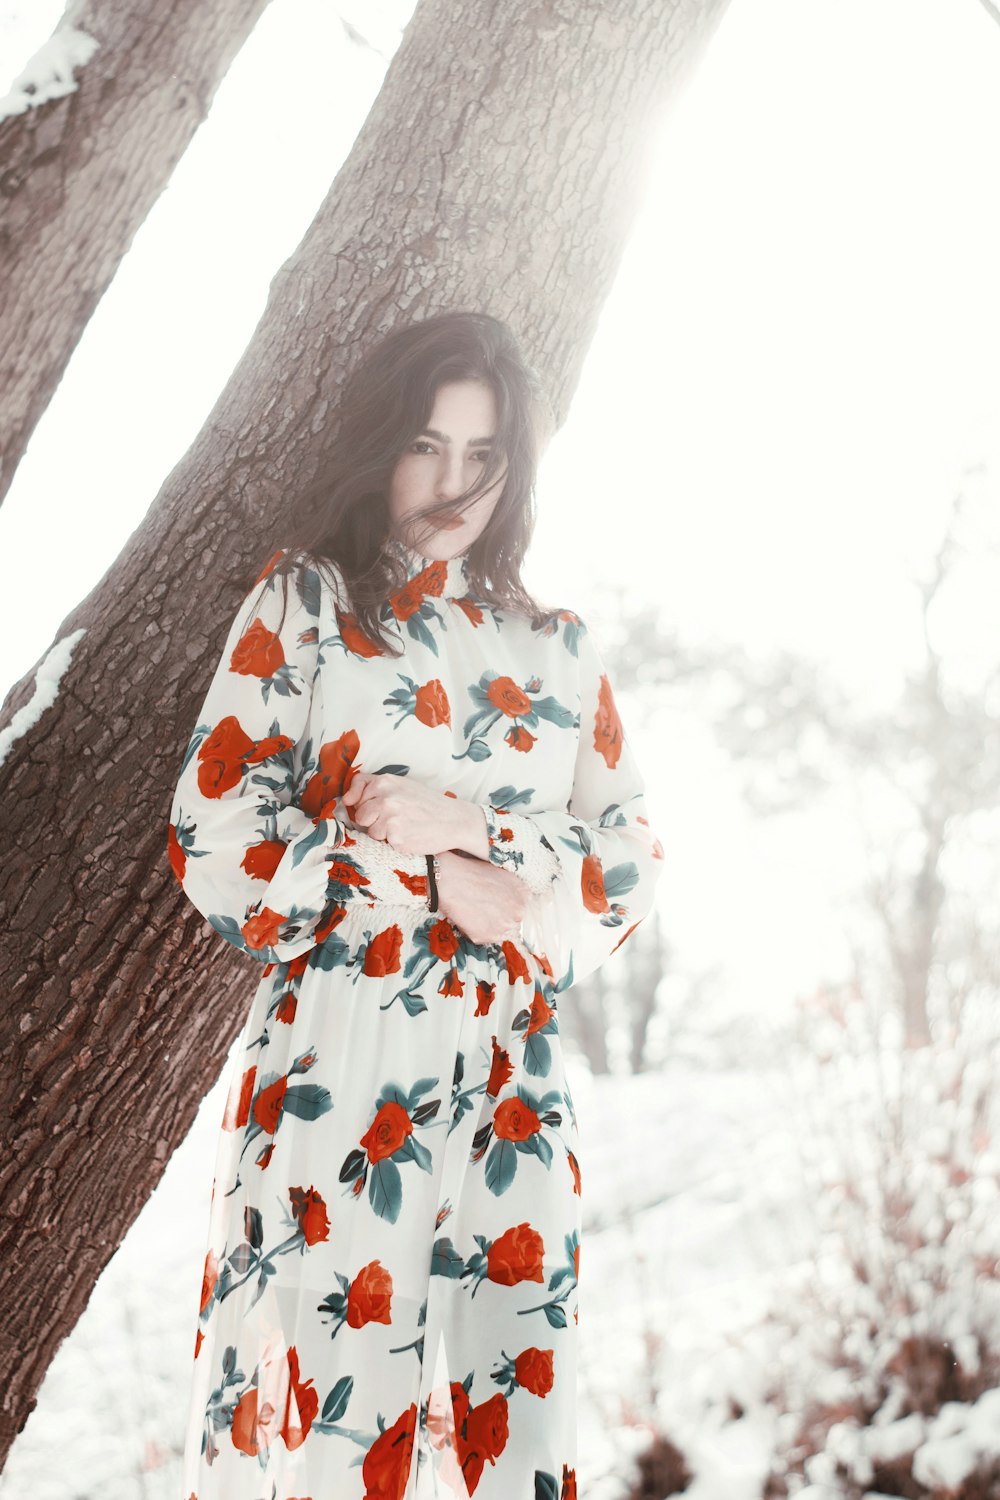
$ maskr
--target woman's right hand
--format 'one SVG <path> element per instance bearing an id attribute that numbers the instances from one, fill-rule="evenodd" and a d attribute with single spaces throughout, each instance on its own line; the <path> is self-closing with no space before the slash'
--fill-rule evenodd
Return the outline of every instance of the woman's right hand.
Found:
<path id="1" fill-rule="evenodd" d="M 474 943 L 491 943 L 519 937 L 520 922 L 527 909 L 530 896 L 529 888 L 518 876 L 488 861 L 475 857 L 467 858 L 451 849 L 438 854 L 440 867 L 437 879 L 440 911 Z"/>

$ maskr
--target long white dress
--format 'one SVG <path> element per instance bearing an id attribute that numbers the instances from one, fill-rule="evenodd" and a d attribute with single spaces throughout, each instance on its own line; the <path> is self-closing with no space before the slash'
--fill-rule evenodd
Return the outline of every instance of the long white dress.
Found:
<path id="1" fill-rule="evenodd" d="M 471 598 L 465 557 L 435 562 L 395 543 L 409 578 L 383 609 L 406 648 L 396 659 L 374 645 L 315 570 L 275 552 L 235 618 L 184 757 L 170 813 L 169 860 L 187 896 L 219 935 L 259 964 L 219 1136 L 182 1479 L 184 1500 L 468 1500 L 575 1500 L 577 1307 L 582 1181 L 577 1123 L 559 1036 L 557 998 L 602 962 L 650 910 L 664 852 L 645 815 L 644 790 L 597 646 L 577 613 L 560 609 L 540 626 Z M 401 853 L 355 826 L 341 797 L 357 769 L 407 776 L 483 806 L 492 861 L 516 872 L 531 888 L 529 913 L 509 938 L 478 945 L 428 905 L 425 857 Z M 287 611 L 281 622 L 281 568 L 288 569 Z"/>

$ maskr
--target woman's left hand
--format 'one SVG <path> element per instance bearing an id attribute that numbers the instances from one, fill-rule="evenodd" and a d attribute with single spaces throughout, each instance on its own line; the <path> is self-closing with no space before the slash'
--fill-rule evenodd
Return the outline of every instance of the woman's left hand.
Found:
<path id="1" fill-rule="evenodd" d="M 357 771 L 342 796 L 356 825 L 373 837 L 387 842 L 404 854 L 433 854 L 461 846 L 466 817 L 472 804 L 464 800 L 432 789 L 417 780 L 395 774 L 372 774 Z"/>

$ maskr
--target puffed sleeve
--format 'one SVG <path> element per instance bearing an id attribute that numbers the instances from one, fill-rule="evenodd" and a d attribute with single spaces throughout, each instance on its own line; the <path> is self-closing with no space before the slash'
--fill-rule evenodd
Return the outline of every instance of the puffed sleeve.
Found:
<path id="1" fill-rule="evenodd" d="M 522 876 L 532 893 L 522 924 L 522 936 L 531 950 L 546 956 L 562 989 L 593 973 L 653 908 L 655 887 L 663 868 L 663 846 L 650 825 L 645 799 L 645 783 L 626 737 L 602 655 L 582 620 L 578 640 L 580 668 L 580 706 L 579 735 L 573 784 L 566 809 L 515 814 L 492 806 L 484 806 L 491 861 Z"/>
<path id="2" fill-rule="evenodd" d="M 222 937 L 260 962 L 287 961 L 325 940 L 352 903 L 384 901 L 427 908 L 428 893 L 425 857 L 406 854 L 336 819 L 333 808 L 354 774 L 335 746 L 315 746 L 309 722 L 319 656 L 320 579 L 316 570 L 300 562 L 287 564 L 287 600 L 282 621 L 282 548 L 271 558 L 237 612 L 184 755 L 169 817 L 167 857 L 187 897 Z"/>

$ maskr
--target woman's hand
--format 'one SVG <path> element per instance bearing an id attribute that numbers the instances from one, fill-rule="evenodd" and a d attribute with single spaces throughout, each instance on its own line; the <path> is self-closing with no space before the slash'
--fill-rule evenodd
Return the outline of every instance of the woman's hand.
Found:
<path id="1" fill-rule="evenodd" d="M 490 943 L 519 937 L 519 926 L 528 906 L 530 891 L 520 877 L 486 860 L 466 857 L 453 851 L 445 851 L 440 856 L 440 870 L 438 876 L 439 910 L 475 943 Z"/>
<path id="2" fill-rule="evenodd" d="M 389 843 L 402 854 L 432 854 L 464 847 L 478 855 L 489 850 L 485 820 L 481 807 L 468 801 L 430 788 L 416 779 L 393 774 L 373 774 L 357 771 L 342 796 L 356 825 L 373 837 Z"/>

